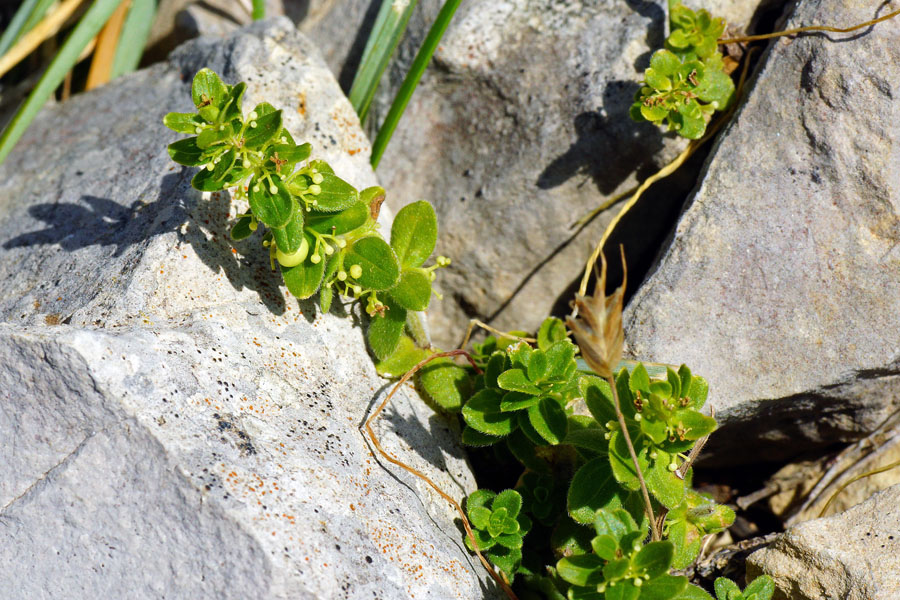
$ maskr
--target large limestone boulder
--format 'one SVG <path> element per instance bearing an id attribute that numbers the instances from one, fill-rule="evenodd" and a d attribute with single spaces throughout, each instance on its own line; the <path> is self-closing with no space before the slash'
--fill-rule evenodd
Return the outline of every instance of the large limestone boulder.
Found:
<path id="1" fill-rule="evenodd" d="M 895 486 L 876 494 L 863 503 L 835 516 L 808 521 L 789 529 L 770 546 L 753 553 L 747 560 L 748 580 L 764 573 L 774 577 L 777 589 L 775 600 L 828 600 L 836 598 L 851 600 L 894 600 L 900 596 L 900 486 Z"/>
<path id="2" fill-rule="evenodd" d="M 247 106 L 264 99 L 284 108 L 287 127 L 352 183 L 362 188 L 376 181 L 368 163 L 368 143 L 348 102 L 311 44 L 285 19 L 256 24 L 223 40 L 199 40 L 181 48 L 168 61 L 44 111 L 0 170 L 0 473 L 0 559 L 4 598 L 361 598 L 483 598 L 495 589 L 464 549 L 453 511 L 421 481 L 377 459 L 358 427 L 386 390 L 366 352 L 361 330 L 346 316 L 318 313 L 314 304 L 287 296 L 256 238 L 232 250 L 226 226 L 239 210 L 226 193 L 203 198 L 188 185 L 193 171 L 170 163 L 164 147 L 176 137 L 160 124 L 166 111 L 188 109 L 191 76 L 206 65 L 230 82 L 247 81 Z M 449 428 L 414 396 L 403 392 L 376 428 L 384 445 L 457 498 L 474 489 L 474 480 Z"/>
<path id="3" fill-rule="evenodd" d="M 836 36 L 812 35 L 772 42 L 743 107 L 722 135 L 704 178 L 654 273 L 634 297 L 626 313 L 626 335 L 632 353 L 645 359 L 686 364 L 709 380 L 711 400 L 724 427 L 713 439 L 716 461 L 736 463 L 795 454 L 806 447 L 853 439 L 873 430 L 900 405 L 900 127 L 897 98 L 900 78 L 900 21 L 891 20 L 839 43 Z M 873 18 L 876 8 L 854 0 L 824 0 L 799 4 L 788 26 L 822 23 L 852 24 Z"/>
<path id="4" fill-rule="evenodd" d="M 434 63 L 418 87 L 377 171 L 389 193 L 387 201 L 395 207 L 418 197 L 434 202 L 442 228 L 437 250 L 455 260 L 441 283 L 447 300 L 429 311 L 434 338 L 448 348 L 459 342 L 469 318 L 477 317 L 505 330 L 537 328 L 558 302 L 567 303 L 572 295 L 568 287 L 579 275 L 589 254 L 617 209 L 607 211 L 578 233 L 574 222 L 615 194 L 628 189 L 672 159 L 686 144 L 648 123 L 633 123 L 627 114 L 652 51 L 663 46 L 666 3 L 623 0 L 580 2 L 552 0 L 467 0 L 462 2 L 435 56 Z M 350 84 L 354 64 L 366 41 L 366 10 L 381 3 L 341 0 L 300 26 L 322 46 L 345 86 Z M 650 263 L 694 180 L 674 179 L 641 224 L 641 235 L 627 240 L 633 268 Z M 372 125 L 381 122 L 414 54 L 443 3 L 438 0 L 421 0 L 411 19 L 408 34 L 388 72 L 372 110 Z M 718 13 L 740 28 L 750 24 L 759 0 L 724 0 Z M 356 35 L 339 35 L 348 29 Z"/>

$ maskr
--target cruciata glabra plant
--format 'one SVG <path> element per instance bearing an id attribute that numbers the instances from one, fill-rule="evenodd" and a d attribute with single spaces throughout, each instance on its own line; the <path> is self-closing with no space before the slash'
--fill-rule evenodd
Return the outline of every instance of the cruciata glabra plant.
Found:
<path id="1" fill-rule="evenodd" d="M 304 300 L 318 292 L 322 311 L 328 312 L 335 293 L 365 302 L 365 309 L 373 319 L 369 333 L 370 344 L 378 359 L 387 358 L 398 348 L 409 314 L 428 308 L 436 269 L 448 265 L 450 260 L 440 256 L 432 266 L 424 267 L 436 244 L 437 222 L 433 208 L 426 200 L 413 203 L 399 211 L 392 225 L 389 244 L 379 233 L 377 219 L 386 192 L 378 186 L 359 191 L 335 174 L 326 161 L 310 159 L 312 149 L 309 143 L 298 144 L 283 125 L 282 112 L 264 101 L 245 116 L 241 106 L 246 84 L 227 85 L 209 68 L 197 72 L 190 89 L 196 112 L 166 114 L 164 124 L 174 131 L 192 136 L 170 144 L 167 151 L 173 160 L 182 165 L 201 168 L 192 179 L 192 186 L 200 191 L 211 192 L 232 188 L 235 200 L 248 202 L 249 210 L 238 216 L 230 235 L 236 241 L 250 237 L 263 225 L 262 245 L 268 250 L 273 271 L 277 263 L 290 294 Z"/>
<path id="2" fill-rule="evenodd" d="M 629 113 L 634 121 L 648 121 L 658 124 L 667 123 L 669 130 L 673 130 L 683 137 L 691 139 L 701 139 L 713 112 L 725 110 L 733 100 L 735 87 L 731 77 L 725 73 L 722 54 L 718 50 L 718 41 L 726 27 L 722 18 L 714 18 L 705 10 L 694 11 L 676 1 L 669 4 L 671 32 L 663 48 L 652 54 L 649 68 L 645 70 L 643 85 L 637 93 Z"/>

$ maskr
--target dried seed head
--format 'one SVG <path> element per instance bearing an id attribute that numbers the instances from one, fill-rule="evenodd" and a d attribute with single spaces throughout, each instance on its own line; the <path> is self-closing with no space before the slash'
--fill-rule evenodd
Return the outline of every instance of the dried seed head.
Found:
<path id="1" fill-rule="evenodd" d="M 575 302 L 578 318 L 567 318 L 567 325 L 572 332 L 579 347 L 583 358 L 593 371 L 604 378 L 612 377 L 614 369 L 621 359 L 624 345 L 624 334 L 622 316 L 627 275 L 624 253 L 622 248 L 623 282 L 608 298 L 605 293 L 607 264 L 605 258 L 601 253 L 601 270 L 593 296 L 576 295 Z"/>

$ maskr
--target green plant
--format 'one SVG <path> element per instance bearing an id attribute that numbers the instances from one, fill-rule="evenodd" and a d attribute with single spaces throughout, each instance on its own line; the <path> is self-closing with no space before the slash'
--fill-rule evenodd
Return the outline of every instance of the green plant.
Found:
<path id="1" fill-rule="evenodd" d="M 733 99 L 735 87 L 731 77 L 725 73 L 722 55 L 718 51 L 718 40 L 726 27 L 723 19 L 711 17 L 705 9 L 695 12 L 678 2 L 670 3 L 670 23 L 672 31 L 666 41 L 666 48 L 656 51 L 651 58 L 650 67 L 645 71 L 643 85 L 636 95 L 630 114 L 635 121 L 649 121 L 659 125 L 665 120 L 669 129 L 688 139 L 700 139 L 704 134 L 713 112 L 726 110 Z"/>
<path id="2" fill-rule="evenodd" d="M 716 595 L 716 600 L 770 600 L 775 591 L 773 579 L 766 575 L 762 575 L 747 585 L 743 591 L 732 581 L 726 578 L 718 578 L 714 584 L 714 588 Z"/>
<path id="3" fill-rule="evenodd" d="M 521 512 L 523 501 L 519 493 L 513 490 L 505 490 L 497 494 L 488 490 L 477 490 L 468 496 L 466 503 L 466 511 L 473 528 L 475 541 L 489 559 L 511 578 L 521 564 L 523 539 L 532 526 L 531 520 Z M 467 537 L 465 541 L 470 550 L 475 550 L 472 541 Z"/>
<path id="4" fill-rule="evenodd" d="M 374 318 L 369 333 L 370 345 L 378 358 L 387 358 L 398 347 L 409 312 L 425 310 L 430 302 L 435 269 L 449 264 L 449 260 L 440 256 L 432 267 L 423 266 L 435 247 L 437 232 L 436 215 L 425 200 L 405 206 L 394 219 L 389 245 L 378 231 L 377 217 L 386 192 L 378 186 L 359 191 L 336 175 L 325 161 L 310 159 L 312 149 L 309 144 L 297 144 L 282 124 L 282 112 L 265 102 L 259 104 L 245 117 L 241 107 L 246 84 L 227 85 L 213 72 L 205 68 L 194 76 L 191 93 L 197 112 L 167 114 L 163 123 L 175 132 L 193 135 L 170 144 L 167 151 L 176 163 L 201 168 L 192 179 L 193 188 L 209 192 L 233 188 L 234 198 L 248 202 L 249 210 L 239 216 L 230 233 L 233 240 L 247 239 L 263 225 L 262 245 L 268 250 L 273 271 L 277 262 L 289 291 L 300 300 L 318 293 L 322 310 L 328 312 L 335 293 L 365 302 L 365 311 Z"/>

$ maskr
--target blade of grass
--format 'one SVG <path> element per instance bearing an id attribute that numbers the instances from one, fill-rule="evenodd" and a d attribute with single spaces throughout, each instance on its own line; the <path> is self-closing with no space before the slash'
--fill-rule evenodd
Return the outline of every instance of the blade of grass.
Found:
<path id="1" fill-rule="evenodd" d="M 447 0 L 442 7 L 426 38 L 416 55 L 408 73 L 398 91 L 387 115 L 377 134 L 373 147 L 371 161 L 373 168 L 377 167 L 384 152 L 400 119 L 443 36 L 459 5 L 461 0 Z"/>
<path id="2" fill-rule="evenodd" d="M 97 45 L 88 75 L 85 87 L 86 91 L 101 86 L 110 80 L 116 49 L 118 45 L 123 25 L 129 9 L 130 0 L 122 0 L 119 5 L 112 14 L 97 37 Z"/>
<path id="3" fill-rule="evenodd" d="M 84 90 L 91 90 L 102 85 L 107 82 L 112 74 L 112 65 L 116 55 L 116 48 L 119 44 L 119 40 L 131 0 L 121 0 L 121 4 L 114 11 L 97 36 L 97 49 L 91 62 L 91 68 L 88 72 L 88 78 L 84 86 Z"/>
<path id="4" fill-rule="evenodd" d="M 156 0 L 133 0 L 121 32 L 112 67 L 110 78 L 112 79 L 135 70 L 139 64 L 150 32 L 157 8 Z"/>
<path id="5" fill-rule="evenodd" d="M 418 0 L 383 0 L 379 13 L 365 49 L 350 91 L 349 98 L 361 121 L 364 122 L 379 82 L 390 60 L 404 33 L 413 10 Z"/>
<path id="6" fill-rule="evenodd" d="M 63 81 L 66 74 L 76 62 L 81 52 L 99 32 L 122 0 L 95 0 L 71 33 L 28 98 L 0 137 L 0 163 L 2 163 L 53 92 Z"/>
<path id="7" fill-rule="evenodd" d="M 25 23 L 20 34 L 20 36 L 28 32 L 32 29 L 44 18 L 47 13 L 57 2 L 57 0 L 39 0 L 38 4 L 33 12 Z"/>
<path id="8" fill-rule="evenodd" d="M 0 78 L 13 67 L 30 54 L 49 37 L 55 35 L 72 14 L 79 8 L 84 0 L 66 0 L 55 10 L 38 23 L 31 31 L 21 37 L 17 43 L 5 54 L 0 59 Z"/>
<path id="9" fill-rule="evenodd" d="M 37 5 L 39 0 L 25 0 L 20 6 L 0 38 L 0 57 L 4 54 L 15 41 L 23 30 L 25 24 Z"/>
<path id="10" fill-rule="evenodd" d="M 252 19 L 255 20 L 265 19 L 265 0 L 253 0 L 252 5 L 253 6 L 252 13 Z"/>

